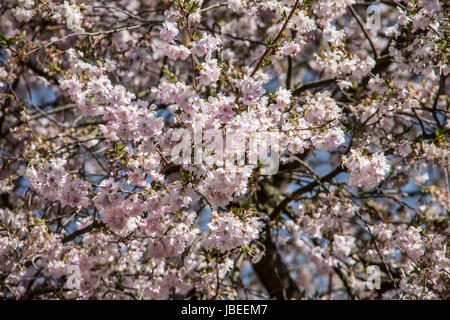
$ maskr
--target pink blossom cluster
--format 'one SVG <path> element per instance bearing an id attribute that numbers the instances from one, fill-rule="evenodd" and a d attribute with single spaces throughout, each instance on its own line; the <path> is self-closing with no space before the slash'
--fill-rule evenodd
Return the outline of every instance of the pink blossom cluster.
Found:
<path id="1" fill-rule="evenodd" d="M 230 250 L 242 245 L 248 245 L 253 240 L 257 239 L 262 228 L 262 223 L 255 217 L 236 216 L 233 212 L 222 212 L 214 211 L 211 215 L 211 219 L 208 225 L 209 231 L 206 237 L 205 244 L 205 248 L 216 248 L 221 251 L 225 251 Z"/>

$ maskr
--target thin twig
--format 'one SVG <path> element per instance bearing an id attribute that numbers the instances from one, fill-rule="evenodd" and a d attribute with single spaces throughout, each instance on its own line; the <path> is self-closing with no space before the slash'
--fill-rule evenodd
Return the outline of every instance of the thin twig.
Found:
<path id="1" fill-rule="evenodd" d="M 370 46 L 371 46 L 374 58 L 375 59 L 379 58 L 378 57 L 378 54 L 374 44 L 371 39 L 359 16 L 351 5 L 350 4 L 349 8 L 352 14 L 358 23 L 368 41 L 369 41 Z"/>
<path id="2" fill-rule="evenodd" d="M 49 46 L 55 43 L 60 42 L 75 36 L 93 36 L 105 34 L 109 34 L 127 30 L 133 30 L 148 25 L 154 25 L 163 23 L 163 21 L 148 21 L 146 22 L 138 25 L 121 27 L 109 30 L 93 32 L 83 32 L 73 33 L 65 36 L 59 39 L 56 39 L 42 45 L 26 53 L 29 55 L 41 49 Z"/>

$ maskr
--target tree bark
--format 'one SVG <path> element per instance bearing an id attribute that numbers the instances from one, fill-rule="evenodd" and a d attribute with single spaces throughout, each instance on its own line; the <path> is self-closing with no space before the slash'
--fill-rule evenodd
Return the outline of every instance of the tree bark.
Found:
<path id="1" fill-rule="evenodd" d="M 264 255 L 258 262 L 253 264 L 253 267 L 258 277 L 272 298 L 283 300 L 292 299 L 299 299 L 302 295 L 297 285 L 292 279 L 286 266 L 282 261 L 281 257 L 271 237 L 269 229 L 262 232 L 260 239 L 266 250 Z"/>

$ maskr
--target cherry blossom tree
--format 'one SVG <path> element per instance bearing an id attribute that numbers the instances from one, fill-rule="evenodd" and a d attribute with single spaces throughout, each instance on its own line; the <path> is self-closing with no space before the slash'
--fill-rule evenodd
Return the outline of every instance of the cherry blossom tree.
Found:
<path id="1" fill-rule="evenodd" d="M 10 299 L 448 299 L 450 278 L 449 221 L 449 137 L 450 121 L 448 105 L 449 41 L 448 1 L 442 0 L 399 0 L 377 1 L 335 0 L 116 0 L 1 0 L 0 9 L 0 298 Z"/>

